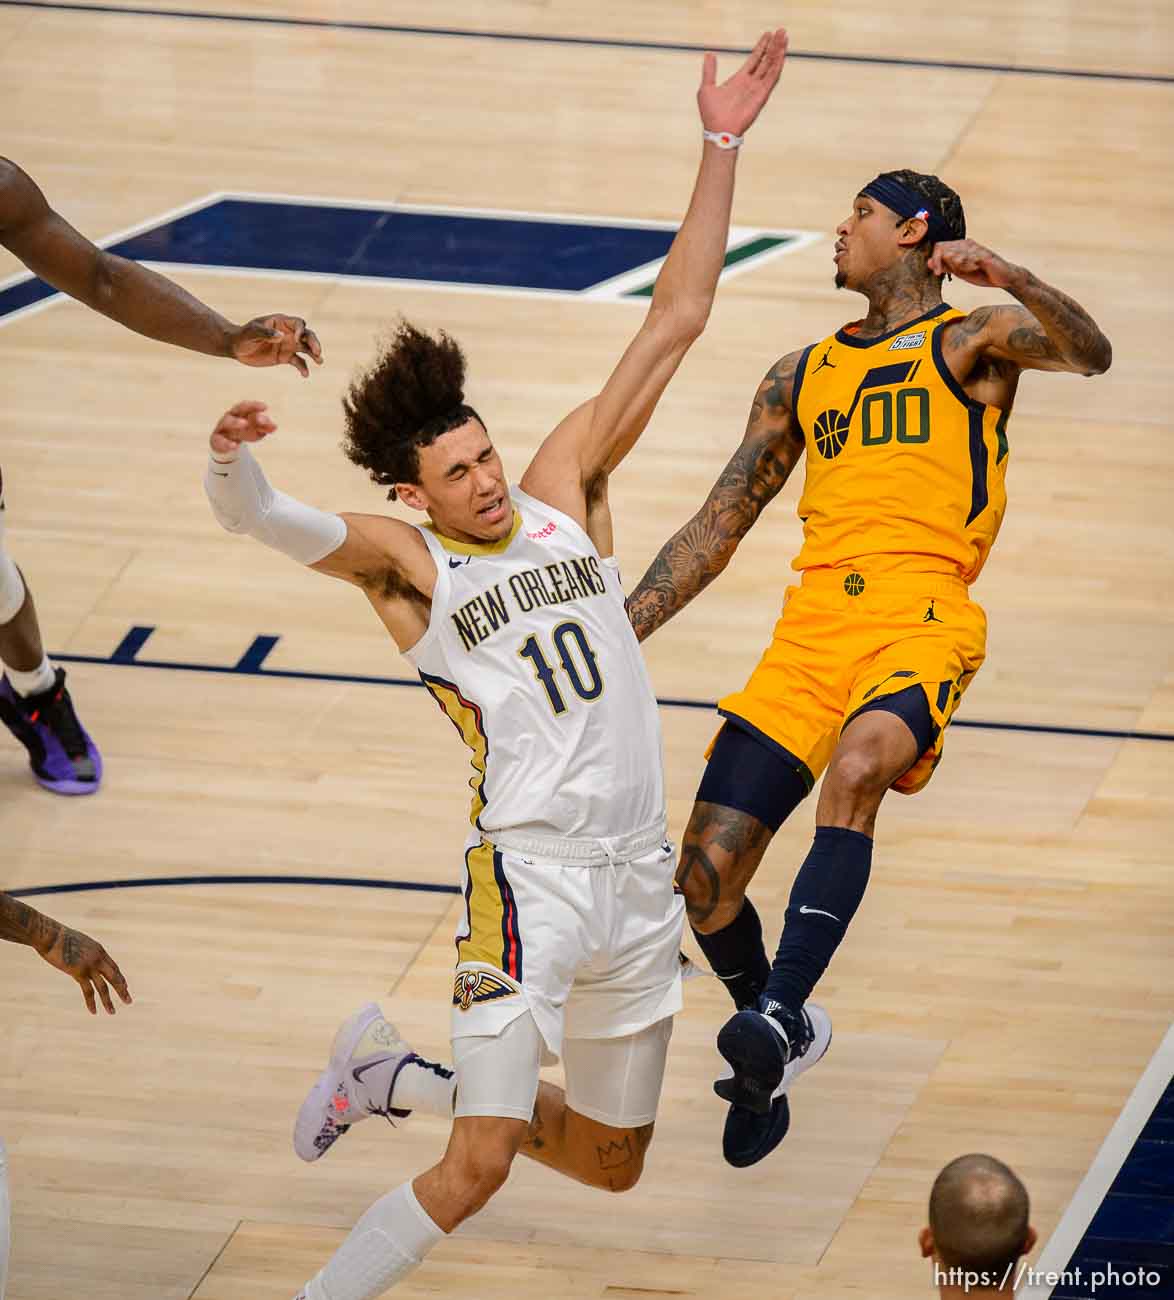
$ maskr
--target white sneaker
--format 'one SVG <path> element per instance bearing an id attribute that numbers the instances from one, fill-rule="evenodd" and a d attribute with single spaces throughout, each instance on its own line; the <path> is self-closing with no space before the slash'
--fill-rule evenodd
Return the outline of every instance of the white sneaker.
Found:
<path id="1" fill-rule="evenodd" d="M 411 1111 L 390 1107 L 395 1080 L 403 1066 L 416 1058 L 407 1043 L 402 1041 L 395 1026 L 386 1020 L 377 1004 L 368 1003 L 342 1024 L 333 1041 L 329 1066 L 320 1076 L 299 1110 L 294 1129 L 294 1148 L 300 1159 L 309 1162 L 316 1161 L 356 1123 L 372 1115 L 382 1115 L 390 1121 L 408 1116 Z M 375 1066 L 394 1061 L 392 1080 L 384 1098 L 374 1099 L 362 1081 L 362 1075 Z"/>
<path id="2" fill-rule="evenodd" d="M 826 1010 L 817 1004 L 808 1001 L 802 1009 L 812 1032 L 812 1037 L 802 1054 L 788 1061 L 780 1084 L 772 1095 L 772 1099 L 786 1094 L 801 1074 L 819 1062 L 826 1053 L 832 1038 L 832 1021 Z"/>

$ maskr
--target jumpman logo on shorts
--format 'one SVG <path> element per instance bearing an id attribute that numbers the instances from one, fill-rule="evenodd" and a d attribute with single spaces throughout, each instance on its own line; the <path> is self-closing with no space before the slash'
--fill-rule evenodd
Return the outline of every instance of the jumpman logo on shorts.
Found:
<path id="1" fill-rule="evenodd" d="M 945 621 L 936 616 L 934 610 L 935 600 L 931 599 L 927 610 L 923 618 L 923 622 L 937 622 L 942 623 Z"/>

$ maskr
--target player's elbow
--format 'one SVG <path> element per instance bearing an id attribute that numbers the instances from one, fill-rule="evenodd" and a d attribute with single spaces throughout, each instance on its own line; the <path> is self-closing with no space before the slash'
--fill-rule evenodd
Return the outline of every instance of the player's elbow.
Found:
<path id="1" fill-rule="evenodd" d="M 688 348 L 704 331 L 710 314 L 711 300 L 703 299 L 682 299 L 663 305 L 655 303 L 650 310 L 647 326 L 663 339 L 667 348 Z"/>

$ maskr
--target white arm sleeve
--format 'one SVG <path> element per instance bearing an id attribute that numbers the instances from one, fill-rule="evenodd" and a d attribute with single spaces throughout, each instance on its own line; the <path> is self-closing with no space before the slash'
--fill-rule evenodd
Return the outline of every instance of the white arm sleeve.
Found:
<path id="1" fill-rule="evenodd" d="M 347 525 L 340 516 L 308 506 L 273 488 L 247 446 L 242 444 L 237 455 L 231 460 L 219 460 L 210 454 L 204 480 L 205 490 L 217 521 L 229 532 L 247 534 L 303 564 L 312 565 L 342 546 L 347 534 Z"/>

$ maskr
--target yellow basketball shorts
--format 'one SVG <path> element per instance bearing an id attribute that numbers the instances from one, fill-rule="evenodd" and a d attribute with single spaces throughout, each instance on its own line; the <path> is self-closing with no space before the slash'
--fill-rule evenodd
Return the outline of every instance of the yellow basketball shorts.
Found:
<path id="1" fill-rule="evenodd" d="M 721 714 L 774 746 L 793 762 L 811 787 L 826 768 L 844 727 L 860 710 L 889 695 L 917 685 L 924 690 L 934 726 L 931 745 L 892 787 L 903 793 L 912 794 L 925 787 L 942 754 L 946 728 L 964 692 L 985 658 L 986 618 L 981 607 L 969 599 L 966 586 L 958 579 L 938 574 L 889 574 L 875 577 L 853 569 L 807 571 L 800 586 L 788 587 L 772 640 L 744 689 L 718 701 Z"/>

